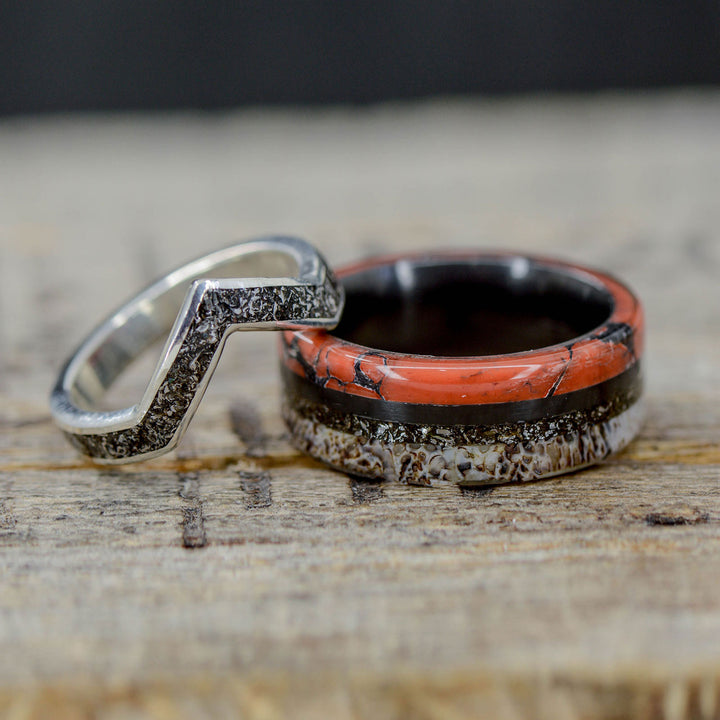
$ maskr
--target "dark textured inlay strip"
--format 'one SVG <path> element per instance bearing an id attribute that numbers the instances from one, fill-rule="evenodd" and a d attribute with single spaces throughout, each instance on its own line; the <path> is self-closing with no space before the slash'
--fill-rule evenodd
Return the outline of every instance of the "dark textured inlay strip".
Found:
<path id="1" fill-rule="evenodd" d="M 538 420 L 503 423 L 492 425 L 455 425 L 441 426 L 424 423 L 404 423 L 383 421 L 334 411 L 324 406 L 294 398 L 288 405 L 301 417 L 314 423 L 357 437 L 360 441 L 373 440 L 388 444 L 402 443 L 419 444 L 429 444 L 436 447 L 502 443 L 507 444 L 544 441 L 560 436 L 573 436 L 583 428 L 610 420 L 625 411 L 629 406 L 624 403 L 616 402 L 587 411 L 576 411 L 562 415 Z"/>

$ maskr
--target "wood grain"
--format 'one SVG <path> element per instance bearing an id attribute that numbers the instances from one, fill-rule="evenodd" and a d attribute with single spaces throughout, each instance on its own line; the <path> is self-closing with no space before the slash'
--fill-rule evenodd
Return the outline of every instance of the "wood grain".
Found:
<path id="1" fill-rule="evenodd" d="M 429 104 L 371 110 L 5 121 L 0 127 L 0 633 L 0 717 L 14 718 L 527 718 L 720 718 L 720 94 L 686 94 L 592 99 Z M 196 254 L 268 230 L 305 234 L 336 264 L 381 251 L 482 245 L 556 254 L 614 271 L 638 289 L 648 311 L 647 421 L 641 436 L 627 451 L 600 467 L 536 484 L 476 490 L 411 488 L 348 478 L 301 456 L 289 445 L 279 417 L 274 336 L 248 334 L 232 338 L 201 408 L 178 452 L 155 461 L 107 470 L 94 467 L 77 457 L 49 421 L 46 396 L 60 362 L 98 318 L 152 277 Z M 143 387 L 151 357 L 121 382 L 113 401 L 136 400 Z"/>

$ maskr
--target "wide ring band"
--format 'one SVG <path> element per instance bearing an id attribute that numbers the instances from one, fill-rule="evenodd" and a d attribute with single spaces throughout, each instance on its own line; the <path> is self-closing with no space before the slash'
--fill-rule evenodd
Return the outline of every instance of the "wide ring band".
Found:
<path id="1" fill-rule="evenodd" d="M 629 289 L 615 279 L 597 271 L 549 259 L 509 254 L 468 253 L 383 257 L 337 271 L 348 295 L 343 318 L 333 335 L 319 329 L 283 333 L 281 348 L 285 419 L 297 446 L 326 463 L 355 475 L 426 485 L 451 483 L 481 485 L 546 478 L 597 462 L 623 447 L 638 431 L 641 420 L 643 317 L 641 305 Z"/>
<path id="2" fill-rule="evenodd" d="M 51 395 L 51 411 L 54 419 L 77 449 L 99 462 L 108 463 L 147 459 L 169 451 L 179 442 L 200 401 L 229 334 L 239 330 L 265 330 L 310 327 L 330 328 L 337 324 L 343 305 L 343 293 L 322 257 L 305 241 L 291 237 L 268 237 L 241 243 L 205 256 L 166 275 L 114 312 L 83 341 L 63 368 Z M 140 403 L 118 411 L 102 411 L 95 409 L 105 392 L 131 362 L 155 342 L 168 335 L 164 350 Z"/>

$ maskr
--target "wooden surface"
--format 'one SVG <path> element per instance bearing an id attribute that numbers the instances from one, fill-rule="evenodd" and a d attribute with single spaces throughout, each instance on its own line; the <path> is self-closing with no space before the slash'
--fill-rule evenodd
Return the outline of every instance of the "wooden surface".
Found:
<path id="1" fill-rule="evenodd" d="M 719 718 L 720 707 L 720 95 L 670 95 L 649 97 L 409 106 L 376 110 L 99 119 L 17 120 L 0 125 L 0 714 L 8 718 L 433 718 Z M 201 410 L 177 454 L 141 465 L 102 471 L 79 459 L 48 420 L 47 394 L 60 362 L 99 317 L 151 278 L 190 257 L 267 230 L 300 233 L 317 242 L 334 265 L 378 251 L 442 247 L 491 246 L 557 254 L 617 272 L 640 291 L 648 313 L 648 421 L 641 436 L 626 453 L 597 468 L 554 480 L 482 491 L 434 490 L 353 481 L 297 454 L 287 443 L 279 418 L 274 338 L 257 334 L 232 337 Z M 144 363 L 115 392 L 115 402 L 134 401 L 142 391 Z"/>

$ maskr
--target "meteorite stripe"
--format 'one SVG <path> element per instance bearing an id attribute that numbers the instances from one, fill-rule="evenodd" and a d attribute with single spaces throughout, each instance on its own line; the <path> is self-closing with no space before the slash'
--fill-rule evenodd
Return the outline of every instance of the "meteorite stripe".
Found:
<path id="1" fill-rule="evenodd" d="M 347 413 L 380 421 L 443 426 L 464 425 L 495 425 L 508 423 L 540 420 L 577 411 L 585 412 L 606 405 L 624 409 L 635 403 L 642 393 L 642 381 L 641 362 L 636 362 L 631 367 L 614 377 L 597 384 L 568 393 L 540 399 L 473 405 L 438 405 L 391 402 L 380 399 L 363 397 L 320 386 L 297 374 L 283 365 L 281 369 L 286 392 L 291 400 L 296 397 L 340 413 Z"/>

